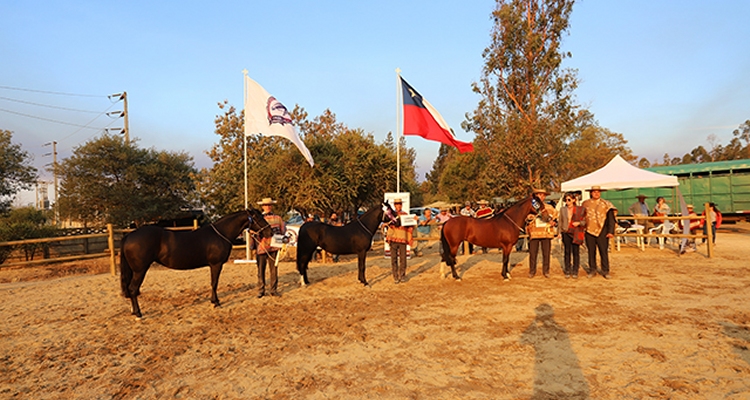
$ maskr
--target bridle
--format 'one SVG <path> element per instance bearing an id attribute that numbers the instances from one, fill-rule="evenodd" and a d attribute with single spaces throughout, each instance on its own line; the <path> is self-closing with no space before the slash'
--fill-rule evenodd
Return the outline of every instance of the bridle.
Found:
<path id="1" fill-rule="evenodd" d="M 245 209 L 248 220 L 248 230 L 253 238 L 257 241 L 257 239 L 255 239 L 255 235 L 261 232 L 267 228 L 270 228 L 270 224 L 264 227 L 257 231 L 250 229 L 254 221 L 251 214 L 249 210 Z M 209 224 L 217 235 L 230 244 L 233 245 L 234 243 L 224 235 L 215 227 L 214 223 Z"/>
<path id="2" fill-rule="evenodd" d="M 539 201 L 536 197 L 532 196 L 531 200 L 532 206 L 536 213 L 535 216 L 537 216 L 542 212 L 543 208 Z M 512 219 L 507 215 L 507 211 L 502 214 L 520 231 L 524 231 L 525 230 L 521 227 Z"/>

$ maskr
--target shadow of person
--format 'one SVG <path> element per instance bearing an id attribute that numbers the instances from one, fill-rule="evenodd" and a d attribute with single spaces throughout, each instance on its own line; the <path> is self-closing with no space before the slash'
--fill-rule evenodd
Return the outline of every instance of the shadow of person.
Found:
<path id="1" fill-rule="evenodd" d="M 588 399 L 590 390 L 581 370 L 578 359 L 571 346 L 567 331 L 554 320 L 554 309 L 548 304 L 544 303 L 535 308 L 536 317 L 524 331 L 520 339 L 520 343 L 534 346 L 535 354 L 535 371 L 533 400 L 552 399 Z"/>
<path id="2" fill-rule="evenodd" d="M 732 344 L 733 350 L 737 355 L 747 363 L 750 364 L 750 328 L 738 325 L 728 322 L 722 322 L 718 323 L 723 327 L 723 332 L 725 336 L 735 339 L 735 340 Z"/>

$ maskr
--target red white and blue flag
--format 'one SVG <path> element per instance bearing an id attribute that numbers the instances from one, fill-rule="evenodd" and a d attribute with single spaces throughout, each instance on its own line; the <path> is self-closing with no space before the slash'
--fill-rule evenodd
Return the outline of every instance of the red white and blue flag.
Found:
<path id="1" fill-rule="evenodd" d="M 426 100 L 410 85 L 400 76 L 403 95 L 404 121 L 403 134 L 420 136 L 426 139 L 435 141 L 456 147 L 461 153 L 474 151 L 473 144 L 468 142 L 463 142 L 456 139 L 447 123 L 432 105 Z"/>

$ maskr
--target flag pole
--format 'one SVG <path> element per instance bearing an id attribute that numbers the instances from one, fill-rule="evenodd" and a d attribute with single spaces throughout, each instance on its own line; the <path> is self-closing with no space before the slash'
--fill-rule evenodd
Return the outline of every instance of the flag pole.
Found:
<path id="1" fill-rule="evenodd" d="M 402 94 L 400 78 L 400 68 L 396 68 L 396 80 L 397 96 L 396 109 L 397 107 L 396 116 L 396 140 L 397 162 L 397 185 L 396 192 L 400 194 L 400 134 L 401 126 L 399 117 L 401 108 L 402 98 Z"/>
<path id="2" fill-rule="evenodd" d="M 248 182 L 247 178 L 248 174 L 247 153 L 247 136 L 244 128 L 242 134 L 243 144 L 244 176 L 244 206 L 247 211 L 248 208 Z M 245 260 L 237 259 L 233 261 L 236 263 L 253 263 L 256 261 L 251 259 L 251 250 L 250 246 L 251 240 L 249 229 L 244 232 L 246 256 Z M 246 68 L 242 71 L 244 77 L 243 81 L 244 85 L 243 105 L 244 115 L 244 126 L 247 126 L 247 76 L 248 72 Z"/>

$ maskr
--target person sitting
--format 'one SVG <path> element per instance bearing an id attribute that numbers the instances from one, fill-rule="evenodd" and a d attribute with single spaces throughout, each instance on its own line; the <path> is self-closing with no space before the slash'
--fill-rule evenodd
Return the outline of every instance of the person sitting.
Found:
<path id="1" fill-rule="evenodd" d="M 437 225 L 438 221 L 432 215 L 432 210 L 429 208 L 425 208 L 422 215 L 418 218 L 416 231 L 417 237 L 422 238 L 430 237 L 432 233 L 433 226 Z M 427 240 L 419 240 L 413 250 L 418 258 L 423 255 L 423 250 L 427 244 Z"/>

